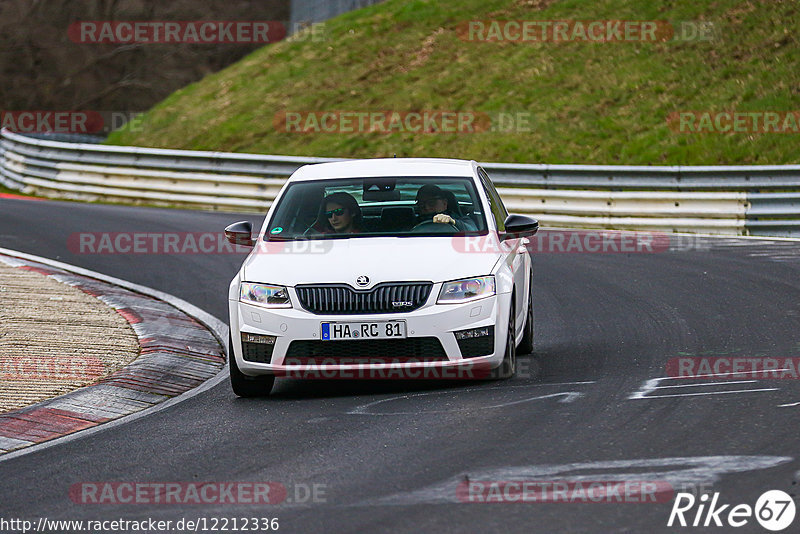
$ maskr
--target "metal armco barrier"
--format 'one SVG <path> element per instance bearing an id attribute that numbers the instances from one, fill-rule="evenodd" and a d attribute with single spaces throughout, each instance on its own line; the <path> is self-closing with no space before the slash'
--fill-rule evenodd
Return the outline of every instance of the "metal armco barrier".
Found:
<path id="1" fill-rule="evenodd" d="M 679 167 L 561 165 L 484 163 L 484 167 L 495 182 L 510 211 L 535 215 L 544 226 L 557 227 L 620 229 L 719 234 L 800 237 L 800 165 L 729 167 Z M 48 197 L 157 205 L 176 205 L 225 210 L 265 212 L 288 176 L 302 165 L 333 161 L 337 159 L 158 149 L 63 142 L 39 139 L 2 130 L 0 145 L 0 182 L 8 188 Z"/>

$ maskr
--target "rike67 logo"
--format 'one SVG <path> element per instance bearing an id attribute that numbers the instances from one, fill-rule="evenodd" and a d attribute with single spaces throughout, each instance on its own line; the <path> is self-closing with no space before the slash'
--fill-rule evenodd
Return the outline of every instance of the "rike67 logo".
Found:
<path id="1" fill-rule="evenodd" d="M 770 531 L 782 531 L 789 527 L 793 522 L 796 512 L 796 507 L 791 495 L 779 490 L 771 490 L 762 494 L 757 500 L 754 507 L 747 504 L 723 504 L 719 502 L 720 493 L 716 492 L 711 496 L 704 494 L 697 498 L 691 493 L 677 493 L 668 521 L 666 526 L 721 527 L 738 528 L 749 524 L 753 518 L 764 528 Z"/>

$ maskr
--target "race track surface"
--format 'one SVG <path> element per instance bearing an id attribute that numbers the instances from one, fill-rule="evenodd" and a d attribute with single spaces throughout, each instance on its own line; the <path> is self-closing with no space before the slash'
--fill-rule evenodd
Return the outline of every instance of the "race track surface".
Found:
<path id="1" fill-rule="evenodd" d="M 694 242 L 699 248 L 651 253 L 534 253 L 537 362 L 530 356 L 520 357 L 521 374 L 510 382 L 428 383 L 279 380 L 270 399 L 237 399 L 226 382 L 161 412 L 95 434 L 0 463 L 0 517 L 24 519 L 156 519 L 258 517 L 280 518 L 280 532 L 666 532 L 674 495 L 644 503 L 495 503 L 461 502 L 457 488 L 470 481 L 550 480 L 660 482 L 677 491 L 690 487 L 720 493 L 720 503 L 753 505 L 764 491 L 778 488 L 795 496 L 800 469 L 800 383 L 797 378 L 666 379 L 671 358 L 798 358 L 800 354 L 800 254 L 797 243 L 706 238 Z M 70 250 L 70 235 L 81 232 L 218 232 L 229 223 L 247 218 L 260 227 L 261 218 L 243 215 L 0 198 L 0 245 L 87 268 L 170 293 L 227 322 L 226 289 L 244 257 L 227 254 L 77 254 Z M 70 497 L 70 487 L 86 482 L 233 482 L 278 482 L 288 489 L 288 499 L 278 504 L 85 504 Z M 753 519 L 738 532 L 764 532 Z M 317 498 L 304 498 L 316 484 Z"/>

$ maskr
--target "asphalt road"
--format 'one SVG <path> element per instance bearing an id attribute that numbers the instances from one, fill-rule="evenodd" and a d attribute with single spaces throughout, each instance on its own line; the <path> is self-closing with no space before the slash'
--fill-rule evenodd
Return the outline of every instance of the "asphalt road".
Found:
<path id="1" fill-rule="evenodd" d="M 202 394 L 153 415 L 83 438 L 0 463 L 0 518 L 84 520 L 279 517 L 280 532 L 667 532 L 674 494 L 656 503 L 560 502 L 495 503 L 459 502 L 457 488 L 468 481 L 661 481 L 677 491 L 688 487 L 719 494 L 719 503 L 754 505 L 763 491 L 777 489 L 796 495 L 800 473 L 800 382 L 795 379 L 721 380 L 717 378 L 654 380 L 667 376 L 667 362 L 678 357 L 800 358 L 800 248 L 797 243 L 714 239 L 696 240 L 700 248 L 654 253 L 535 253 L 536 358 L 521 357 L 521 374 L 511 381 L 480 383 L 327 382 L 279 380 L 272 398 L 237 400 L 226 381 Z M 257 218 L 232 214 L 0 199 L 0 246 L 52 258 L 172 293 L 226 321 L 226 287 L 243 259 L 234 255 L 75 254 L 68 246 L 70 236 L 79 232 L 215 232 L 235 220 Z M 73 502 L 68 491 L 77 483 L 108 482 L 279 482 L 288 488 L 289 500 L 273 505 L 86 504 Z M 765 532 L 753 518 L 737 532 Z M 316 487 L 316 498 L 306 499 L 307 489 Z M 694 521 L 696 506 L 685 517 Z"/>

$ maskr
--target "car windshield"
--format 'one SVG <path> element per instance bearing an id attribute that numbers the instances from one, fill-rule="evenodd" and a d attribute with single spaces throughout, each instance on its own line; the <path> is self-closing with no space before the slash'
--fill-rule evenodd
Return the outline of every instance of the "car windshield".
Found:
<path id="1" fill-rule="evenodd" d="M 472 180 L 468 178 L 432 177 L 364 177 L 297 182 L 290 185 L 280 199 L 266 230 L 265 239 L 272 240 L 321 239 L 354 237 L 401 236 L 481 235 L 486 233 L 486 220 Z"/>

